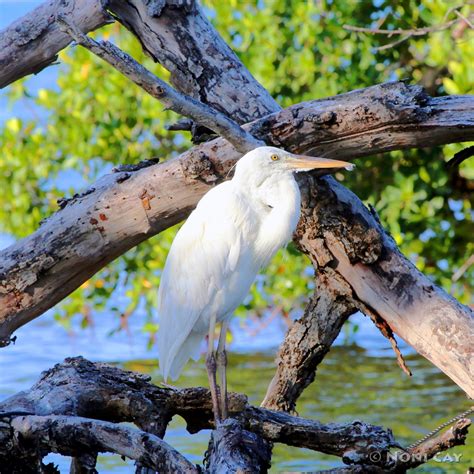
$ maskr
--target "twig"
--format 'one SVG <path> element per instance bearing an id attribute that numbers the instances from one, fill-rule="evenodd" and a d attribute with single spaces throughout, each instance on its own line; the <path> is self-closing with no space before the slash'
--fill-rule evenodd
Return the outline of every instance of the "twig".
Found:
<path id="1" fill-rule="evenodd" d="M 474 146 L 470 146 L 458 152 L 446 163 L 447 167 L 451 168 L 458 167 L 462 162 L 471 157 L 474 156 Z"/>
<path id="2" fill-rule="evenodd" d="M 453 19 L 446 23 L 432 26 L 414 29 L 392 29 L 394 30 L 375 28 L 359 27 L 351 25 L 343 25 L 343 28 L 349 31 L 366 33 L 369 34 L 377 34 L 386 35 L 390 37 L 394 35 L 424 36 L 430 33 L 442 31 L 448 29 L 453 25 L 459 21 L 459 19 Z"/>
<path id="3" fill-rule="evenodd" d="M 465 16 L 460 13 L 459 10 L 455 9 L 454 12 L 458 17 L 459 18 L 468 25 L 469 28 L 474 29 L 474 24 Z"/>
<path id="4" fill-rule="evenodd" d="M 464 418 L 455 423 L 451 428 L 435 437 L 426 440 L 413 449 L 408 450 L 409 456 L 408 460 L 397 463 L 397 467 L 409 468 L 413 468 L 426 462 L 440 452 L 444 451 L 458 445 L 464 445 L 468 433 L 468 429 L 471 424 L 471 420 Z"/>
<path id="5" fill-rule="evenodd" d="M 374 49 L 377 51 L 387 50 L 400 44 L 415 36 L 424 36 L 431 33 L 443 31 L 450 28 L 454 25 L 462 22 L 466 24 L 469 28 L 474 29 L 474 27 L 470 19 L 461 14 L 458 10 L 463 6 L 449 8 L 445 15 L 442 23 L 428 27 L 409 29 L 395 29 L 391 30 L 378 27 L 373 28 L 361 27 L 350 25 L 343 25 L 343 28 L 349 31 L 357 32 L 375 35 L 387 35 L 389 38 L 395 35 L 402 35 L 402 38 L 395 41 L 376 48 Z M 451 20 L 446 22 L 446 18 L 453 12 L 456 14 L 457 18 Z"/>
<path id="6" fill-rule="evenodd" d="M 212 130 L 226 139 L 240 152 L 244 153 L 265 144 L 247 132 L 231 119 L 224 114 L 203 103 L 189 96 L 179 93 L 165 82 L 157 77 L 136 61 L 129 55 L 108 41 L 95 41 L 83 33 L 63 16 L 59 15 L 56 19 L 63 29 L 78 43 L 108 63 L 151 95 L 162 102 L 168 108 L 180 114 L 188 117 Z"/>
<path id="7" fill-rule="evenodd" d="M 397 342 L 395 338 L 392 330 L 386 321 L 377 313 L 366 305 L 359 301 L 360 310 L 370 318 L 379 330 L 383 336 L 389 340 L 397 359 L 397 362 L 402 371 L 409 376 L 413 376 L 410 370 L 406 364 L 405 360 L 398 346 Z"/>
<path id="8" fill-rule="evenodd" d="M 471 265 L 474 265 L 474 254 L 469 257 L 453 275 L 452 278 L 452 282 L 455 282 L 461 278 L 462 276 L 467 270 Z"/>
<path id="9" fill-rule="evenodd" d="M 406 41 L 412 37 L 411 35 L 407 35 L 393 42 L 386 44 L 382 46 L 378 47 L 375 48 L 375 51 L 381 51 L 385 50 L 390 49 Z"/>

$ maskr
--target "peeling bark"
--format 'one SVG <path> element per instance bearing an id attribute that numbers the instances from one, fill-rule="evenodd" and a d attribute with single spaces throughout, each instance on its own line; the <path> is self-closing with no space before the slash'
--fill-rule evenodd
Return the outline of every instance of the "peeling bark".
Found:
<path id="1" fill-rule="evenodd" d="M 394 241 L 384 230 L 375 216 L 360 201 L 354 194 L 330 177 L 314 180 L 311 186 L 314 197 L 313 206 L 309 205 L 298 230 L 300 244 L 308 253 L 313 247 L 313 239 L 323 239 L 332 257 L 327 264 L 349 283 L 353 290 L 355 297 L 374 310 L 388 323 L 392 330 L 443 371 L 470 396 L 474 398 L 474 352 L 471 339 L 474 334 L 474 313 L 470 308 L 459 303 L 416 269 L 414 265 L 400 253 Z"/>

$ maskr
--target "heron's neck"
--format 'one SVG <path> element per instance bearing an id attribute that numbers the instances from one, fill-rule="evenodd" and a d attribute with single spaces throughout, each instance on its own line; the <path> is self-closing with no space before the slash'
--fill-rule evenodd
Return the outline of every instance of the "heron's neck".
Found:
<path id="1" fill-rule="evenodd" d="M 291 239 L 299 219 L 301 198 L 299 188 L 292 174 L 283 173 L 270 176 L 258 185 L 252 188 L 252 183 L 246 183 L 247 195 L 259 218 L 259 230 L 256 244 L 261 256 L 261 265 L 265 266 L 279 248 L 287 244 Z"/>

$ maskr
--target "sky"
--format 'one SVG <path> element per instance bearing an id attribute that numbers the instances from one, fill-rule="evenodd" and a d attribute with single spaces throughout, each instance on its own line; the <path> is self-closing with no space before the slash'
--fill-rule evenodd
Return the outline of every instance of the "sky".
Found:
<path id="1" fill-rule="evenodd" d="M 33 9 L 37 6 L 43 2 L 40 0 L 16 0 L 14 1 L 0 0 L 0 30 L 2 30 L 10 24 L 11 22 L 27 13 Z"/>
<path id="2" fill-rule="evenodd" d="M 4 30 L 8 26 L 17 19 L 20 18 L 31 11 L 43 2 L 42 0 L 20 0 L 12 1 L 0 0 L 0 31 Z M 6 97 L 8 86 L 4 90 L 0 90 L 0 124 L 13 115 L 25 119 L 33 118 L 37 115 L 41 116 L 41 112 L 37 110 L 33 111 L 32 106 L 30 101 L 28 108 L 20 102 L 13 107 L 10 106 Z M 32 92 L 36 92 L 39 88 L 50 86 L 51 82 L 55 80 L 57 67 L 49 67 L 42 71 L 37 75 L 30 76 L 27 80 L 28 87 Z"/>

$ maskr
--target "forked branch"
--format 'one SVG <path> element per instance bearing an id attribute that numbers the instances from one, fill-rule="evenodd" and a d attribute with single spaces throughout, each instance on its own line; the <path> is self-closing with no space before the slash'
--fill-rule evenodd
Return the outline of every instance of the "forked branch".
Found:
<path id="1" fill-rule="evenodd" d="M 71 22 L 64 16 L 58 15 L 57 20 L 62 27 L 76 42 L 90 51 L 97 56 L 105 61 L 156 99 L 160 101 L 168 108 L 179 114 L 189 117 L 198 123 L 212 130 L 227 140 L 241 153 L 247 152 L 259 146 L 266 145 L 263 141 L 258 140 L 223 113 L 216 110 L 190 96 L 180 93 L 152 73 L 126 53 L 108 41 L 96 41 L 84 34 Z"/>

